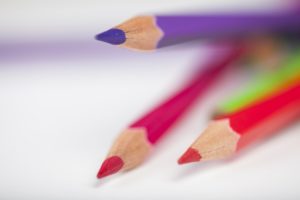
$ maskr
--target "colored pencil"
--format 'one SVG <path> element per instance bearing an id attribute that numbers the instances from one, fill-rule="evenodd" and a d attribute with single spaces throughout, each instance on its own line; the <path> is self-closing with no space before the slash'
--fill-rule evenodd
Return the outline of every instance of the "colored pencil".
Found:
<path id="1" fill-rule="evenodd" d="M 166 132 L 183 114 L 191 105 L 201 95 L 214 83 L 222 73 L 225 70 L 241 57 L 245 49 L 241 47 L 230 47 L 222 53 L 218 52 L 217 54 L 213 55 L 211 60 L 205 65 L 201 67 L 202 69 L 201 73 L 196 73 L 189 83 L 170 98 L 133 123 L 119 135 L 113 144 L 105 160 L 102 164 L 96 177 L 101 178 L 116 173 L 116 172 L 129 170 L 141 164 L 150 152 L 153 146 Z"/>
<path id="2" fill-rule="evenodd" d="M 259 100 L 266 98 L 276 92 L 285 88 L 287 88 L 291 85 L 300 80 L 300 50 L 296 50 L 295 52 L 291 53 L 286 59 L 286 61 L 283 61 L 280 68 L 274 70 L 274 71 L 262 74 L 249 84 L 248 87 L 242 89 L 242 91 L 235 95 L 231 98 L 224 102 L 219 105 L 214 113 L 215 116 L 225 116 L 231 113 L 236 112 L 241 109 L 249 106 Z"/>
<path id="3" fill-rule="evenodd" d="M 261 13 L 239 14 L 232 14 L 190 15 L 175 15 L 139 16 L 131 19 L 117 26 L 95 36 L 96 39 L 102 41 L 115 45 L 120 45 L 129 48 L 143 50 L 151 50 L 187 41 L 202 38 L 235 38 L 258 33 L 292 33 L 300 31 L 300 12 L 278 12 L 276 13 Z"/>
<path id="4" fill-rule="evenodd" d="M 201 161 L 226 158 L 232 155 L 237 151 L 247 146 L 253 142 L 271 135 L 295 121 L 300 119 L 300 82 L 294 86 L 289 88 L 274 95 L 263 101 L 223 118 L 213 120 L 204 131 L 188 149 L 180 158 L 178 161 L 179 164 Z"/>

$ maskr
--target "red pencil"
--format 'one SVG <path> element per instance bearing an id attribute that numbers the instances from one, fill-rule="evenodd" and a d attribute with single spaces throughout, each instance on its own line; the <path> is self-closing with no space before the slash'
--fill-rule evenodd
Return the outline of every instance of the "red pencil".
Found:
<path id="1" fill-rule="evenodd" d="M 226 52 L 217 54 L 204 66 L 202 66 L 205 70 L 195 75 L 195 77 L 182 89 L 173 96 L 138 120 L 133 123 L 120 134 L 111 148 L 97 175 L 98 179 L 115 173 L 121 171 L 129 170 L 141 164 L 149 153 L 152 147 L 161 137 L 177 120 L 197 98 L 207 90 L 216 80 L 222 73 L 227 68 L 235 61 L 240 58 L 244 49 L 240 47 L 234 47 L 227 48 Z"/>
<path id="2" fill-rule="evenodd" d="M 275 133 L 279 130 L 285 127 L 296 120 L 298 120 L 300 116 L 300 85 L 299 81 L 296 85 L 278 93 L 261 102 L 259 102 L 252 106 L 232 114 L 224 118 L 213 120 L 206 129 L 196 140 L 181 157 L 178 161 L 179 164 L 216 159 L 220 159 L 225 158 L 231 155 L 235 152 L 247 146 L 251 143 Z"/>

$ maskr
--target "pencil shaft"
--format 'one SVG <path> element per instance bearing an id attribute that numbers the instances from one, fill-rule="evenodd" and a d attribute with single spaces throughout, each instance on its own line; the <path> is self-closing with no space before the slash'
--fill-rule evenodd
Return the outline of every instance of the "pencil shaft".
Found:
<path id="1" fill-rule="evenodd" d="M 157 47 L 167 46 L 176 43 L 199 38 L 233 37 L 248 35 L 252 33 L 275 32 L 298 32 L 300 29 L 300 13 L 279 13 L 277 14 L 238 14 L 210 15 L 178 16 L 156 16 L 156 20 L 157 26 L 164 32 L 163 36 L 159 42 Z"/>
<path id="2" fill-rule="evenodd" d="M 236 151 L 237 151 L 246 147 L 250 144 L 254 142 L 265 138 L 274 134 L 279 133 L 279 131 L 291 124 L 296 122 L 299 121 L 300 117 L 300 106 L 299 102 L 292 102 L 280 108 L 274 112 L 273 112 L 271 117 L 268 117 L 264 119 L 262 123 L 257 123 L 254 127 L 244 133 L 239 136 L 241 136 L 238 142 L 236 147 Z M 300 96 L 297 97 L 300 98 Z"/>
<path id="3" fill-rule="evenodd" d="M 253 106 L 242 110 L 230 116 L 230 124 L 233 130 L 240 134 L 242 134 L 246 132 L 254 126 L 259 123 L 260 123 L 267 118 L 272 116 L 272 114 L 283 108 L 287 106 L 294 105 L 300 109 L 300 83 L 286 91 L 268 99 Z"/>
<path id="4" fill-rule="evenodd" d="M 233 47 L 228 49 L 228 52 L 223 53 L 223 55 L 218 55 L 222 57 L 214 58 L 205 66 L 203 66 L 204 70 L 199 73 L 181 90 L 168 100 L 148 113 L 143 117 L 132 124 L 130 127 L 142 127 L 146 129 L 148 138 L 151 143 L 155 143 L 166 131 L 171 125 L 175 123 L 178 118 L 191 106 L 193 102 L 209 88 L 223 72 L 227 68 L 241 56 L 244 50 L 242 47 Z"/>
<path id="5" fill-rule="evenodd" d="M 220 115 L 227 115 L 231 113 L 236 112 L 245 107 L 249 106 L 257 101 L 264 99 L 276 92 L 288 87 L 296 83 L 300 80 L 300 50 L 297 50 L 290 55 L 282 65 L 281 67 L 273 72 L 269 72 L 262 75 L 255 80 L 240 92 L 228 100 L 220 104 L 215 112 L 217 116 Z"/>
<path id="6" fill-rule="evenodd" d="M 236 146 L 236 150 L 242 149 L 247 146 L 253 142 L 271 135 L 276 133 L 283 128 L 296 121 L 300 119 L 300 81 L 295 85 L 291 86 L 287 89 L 283 89 L 265 100 L 256 104 L 237 113 L 236 113 L 229 117 L 231 129 L 241 136 Z"/>

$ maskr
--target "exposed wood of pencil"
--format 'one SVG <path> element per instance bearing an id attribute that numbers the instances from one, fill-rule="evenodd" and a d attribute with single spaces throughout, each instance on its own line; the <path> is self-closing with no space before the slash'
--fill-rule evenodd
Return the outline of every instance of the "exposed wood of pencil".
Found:
<path id="1" fill-rule="evenodd" d="M 156 49 L 157 46 L 159 41 L 163 35 L 163 33 L 156 25 L 155 17 L 151 16 L 138 16 L 127 21 L 115 27 L 116 28 L 124 31 L 126 35 L 126 41 L 120 45 L 128 48 L 146 50 L 151 50 Z"/>
<path id="2" fill-rule="evenodd" d="M 128 127 L 115 141 L 106 159 L 99 170 L 98 177 L 99 178 L 121 171 L 129 170 L 142 163 L 148 154 L 151 148 L 158 140 L 183 114 L 192 104 L 195 100 L 209 88 L 222 73 L 226 68 L 230 67 L 233 62 L 238 60 L 244 51 L 243 47 L 235 47 L 227 49 L 229 50 L 222 53 L 223 57 L 218 54 L 219 58 L 214 58 L 214 60 L 210 60 L 206 66 L 202 66 L 206 70 L 202 70 L 198 73 L 195 76 L 185 87 L 178 91 L 175 95 L 168 99 L 157 107 L 156 107 Z"/>
<path id="3" fill-rule="evenodd" d="M 251 143 L 265 137 L 275 133 L 296 120 L 300 118 L 300 84 L 288 89 L 287 91 L 281 91 L 281 93 L 274 95 L 268 99 L 253 106 L 233 114 L 226 118 L 214 120 L 181 157 L 177 162 L 181 164 L 192 162 L 226 158 L 238 150 L 247 146 Z"/>
<path id="4" fill-rule="evenodd" d="M 129 128 L 127 129 L 121 133 L 115 141 L 108 154 L 107 157 L 115 156 L 119 156 L 124 161 L 124 167 L 123 165 L 122 170 L 127 170 L 135 167 L 140 164 L 143 160 L 148 154 L 151 149 L 152 145 L 148 140 L 147 137 L 147 133 L 146 129 L 142 128 Z"/>
<path id="5" fill-rule="evenodd" d="M 143 128 L 128 128 L 121 133 L 115 141 L 108 154 L 106 159 L 102 164 L 100 169 L 97 175 L 98 178 L 102 178 L 120 171 L 128 170 L 133 168 L 140 164 L 146 157 L 151 149 L 151 145 L 147 138 L 147 131 Z"/>

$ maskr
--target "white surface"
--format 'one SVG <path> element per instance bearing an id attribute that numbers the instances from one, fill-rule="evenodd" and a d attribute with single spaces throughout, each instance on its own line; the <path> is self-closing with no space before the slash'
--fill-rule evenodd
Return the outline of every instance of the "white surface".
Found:
<path id="1" fill-rule="evenodd" d="M 204 47 L 188 44 L 164 49 L 154 53 L 137 53 L 93 41 L 93 35 L 133 15 L 144 12 L 180 10 L 199 7 L 202 11 L 238 7 L 242 9 L 256 8 L 265 9 L 272 1 L 226 1 L 226 5 L 217 0 L 207 2 L 187 1 L 167 1 L 130 1 L 125 3 L 121 1 L 48 1 L 3 1 L 0 7 L 0 140 L 0 199 L 164 199 L 168 198 L 177 199 L 299 199 L 300 169 L 299 124 L 243 153 L 233 160 L 219 163 L 206 163 L 178 167 L 175 161 L 206 125 L 211 111 L 219 98 L 224 96 L 235 88 L 242 87 L 246 80 L 245 75 L 241 74 L 232 81 L 230 74 L 222 80 L 232 82 L 217 88 L 194 107 L 193 111 L 162 140 L 146 163 L 136 170 L 98 182 L 95 176 L 102 160 L 116 135 L 133 120 L 157 102 L 181 81 L 194 67 L 194 63 L 203 55 Z"/>

